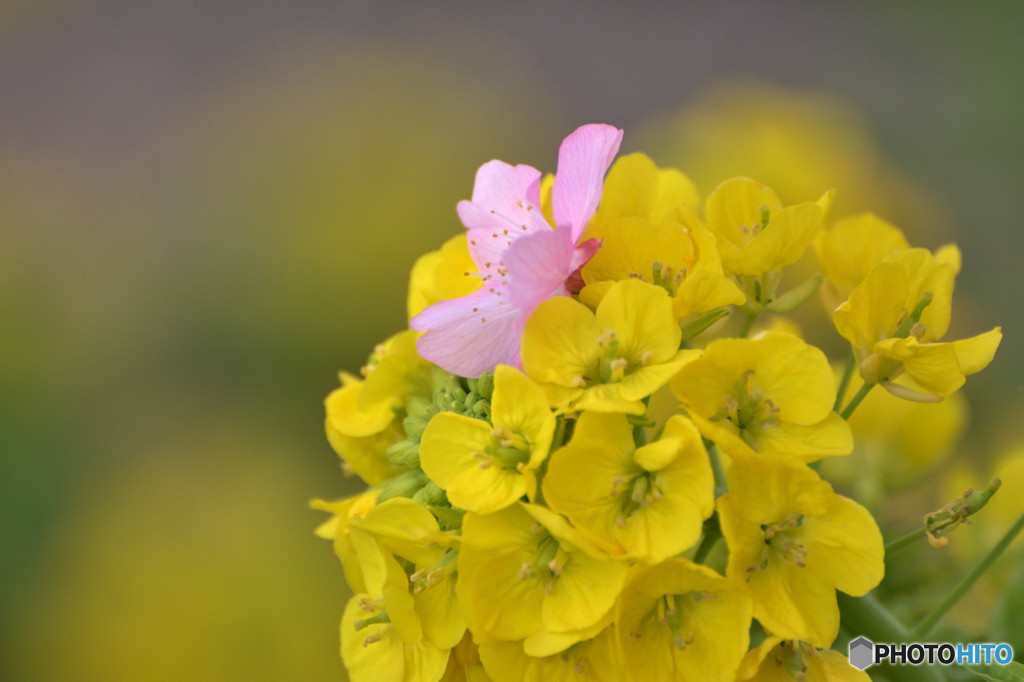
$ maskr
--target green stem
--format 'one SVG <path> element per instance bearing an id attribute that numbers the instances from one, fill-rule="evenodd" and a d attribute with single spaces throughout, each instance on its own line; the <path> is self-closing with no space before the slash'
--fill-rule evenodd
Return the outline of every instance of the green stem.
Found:
<path id="1" fill-rule="evenodd" d="M 925 617 L 909 634 L 915 642 L 927 634 L 945 614 L 963 595 L 992 565 L 1003 553 L 1024 528 L 1024 514 L 1022 514 L 1002 538 L 985 557 L 980 560 L 974 567 L 946 597 L 943 601 L 930 612 Z"/>
<path id="2" fill-rule="evenodd" d="M 709 445 L 705 440 L 705 447 L 709 456 L 713 472 L 716 497 L 728 491 L 724 469 L 722 465 L 716 448 L 713 442 Z"/>
<path id="3" fill-rule="evenodd" d="M 876 384 L 864 384 L 861 388 L 854 396 L 843 410 L 840 416 L 847 421 L 854 411 L 859 405 L 874 386 Z"/>
<path id="4" fill-rule="evenodd" d="M 855 355 L 851 352 L 844 369 L 844 371 L 838 388 L 833 410 L 838 412 L 843 398 L 849 385 L 854 370 L 856 366 L 856 360 Z"/>
<path id="5" fill-rule="evenodd" d="M 717 519 L 717 515 L 712 515 L 704 524 L 704 536 L 693 557 L 693 562 L 699 564 L 703 564 L 708 555 L 722 538 L 720 526 Z"/>
<path id="6" fill-rule="evenodd" d="M 892 554 L 901 549 L 912 544 L 918 540 L 927 536 L 928 530 L 926 527 L 922 527 L 896 540 L 885 545 L 885 554 L 887 558 Z"/>
<path id="7" fill-rule="evenodd" d="M 745 319 L 738 338 L 746 338 L 750 332 L 758 316 L 758 313 L 748 313 Z"/>
<path id="8" fill-rule="evenodd" d="M 565 437 L 567 422 L 566 418 L 563 415 L 556 418 L 556 426 L 549 451 L 549 455 L 562 446 Z"/>

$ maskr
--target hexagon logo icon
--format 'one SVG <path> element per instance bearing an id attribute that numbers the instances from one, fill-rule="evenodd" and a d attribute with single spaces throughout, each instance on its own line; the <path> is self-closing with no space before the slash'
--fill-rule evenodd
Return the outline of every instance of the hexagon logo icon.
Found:
<path id="1" fill-rule="evenodd" d="M 862 636 L 861 636 L 849 642 L 848 654 L 848 658 L 851 665 L 859 670 L 863 670 L 873 664 L 873 652 L 874 646 L 873 642 Z"/>

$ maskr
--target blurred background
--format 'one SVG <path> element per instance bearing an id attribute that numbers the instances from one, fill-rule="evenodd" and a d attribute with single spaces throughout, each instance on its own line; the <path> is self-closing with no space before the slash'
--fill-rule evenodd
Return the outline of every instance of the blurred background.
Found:
<path id="1" fill-rule="evenodd" d="M 1005 339 L 992 367 L 969 381 L 956 423 L 906 503 L 881 510 L 906 531 L 970 482 L 978 487 L 1005 461 L 1023 461 L 1024 401 L 1020 183 L 1024 180 L 1022 4 L 1013 2 L 709 3 L 481 3 L 65 0 L 6 0 L 0 10 L 0 680 L 344 680 L 336 635 L 348 588 L 329 544 L 311 534 L 324 515 L 306 509 L 310 497 L 344 497 L 362 486 L 343 477 L 323 434 L 323 398 L 337 383 L 338 369 L 357 370 L 374 344 L 404 326 L 407 274 L 415 258 L 462 229 L 453 206 L 470 195 L 475 168 L 492 157 L 554 171 L 558 141 L 582 122 L 609 122 L 627 130 L 623 146 L 690 173 L 704 194 L 730 175 L 747 174 L 773 185 L 790 204 L 839 188 L 834 217 L 869 209 L 904 229 L 913 244 L 934 248 L 955 239 L 965 253 L 950 339 L 1003 325 Z M 1024 467 L 1004 506 L 965 530 L 979 550 L 932 555 L 931 604 L 1019 513 Z M 1009 556 L 959 617 L 967 631 L 980 631 L 1016 569 Z"/>

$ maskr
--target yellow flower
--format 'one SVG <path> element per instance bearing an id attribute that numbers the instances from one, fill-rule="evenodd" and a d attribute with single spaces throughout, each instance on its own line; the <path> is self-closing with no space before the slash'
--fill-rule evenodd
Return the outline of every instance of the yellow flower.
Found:
<path id="1" fill-rule="evenodd" d="M 617 608 L 616 627 L 627 682 L 646 682 L 650 680 L 668 681 L 673 680 L 731 681 L 748 647 L 751 616 L 751 599 L 742 588 L 707 568 L 682 559 L 670 559 L 654 566 L 635 566 L 623 591 Z"/>
<path id="2" fill-rule="evenodd" d="M 452 548 L 459 541 L 442 533 L 435 518 L 425 507 L 408 498 L 393 498 L 374 507 L 364 517 L 351 520 L 349 532 L 366 577 L 368 591 L 373 592 L 374 581 L 366 571 L 384 570 L 384 577 L 380 592 L 388 618 L 405 641 L 412 642 L 422 637 L 444 649 L 454 647 L 462 638 L 467 627 L 459 609 L 455 594 L 456 551 Z"/>
<path id="3" fill-rule="evenodd" d="M 873 267 L 890 254 L 910 248 L 903 233 L 896 227 L 870 213 L 865 213 L 839 220 L 833 227 L 819 231 L 813 245 L 818 261 L 829 284 L 824 290 L 828 308 L 833 309 L 841 302 L 847 299 L 852 291 L 865 279 Z"/>
<path id="4" fill-rule="evenodd" d="M 343 387 L 328 396 L 328 402 L 334 404 L 336 408 L 328 414 L 328 428 L 350 437 L 362 437 L 381 432 L 395 419 L 395 408 L 401 408 L 409 395 L 431 395 L 430 378 L 430 365 L 417 355 L 415 345 L 417 334 L 408 330 L 395 335 L 376 347 L 368 362 L 361 371 L 366 380 L 360 382 L 357 378 L 347 374 L 342 374 Z"/>
<path id="5" fill-rule="evenodd" d="M 477 268 L 469 253 L 467 235 L 462 233 L 446 241 L 441 248 L 423 255 L 416 261 L 411 272 L 407 302 L 407 315 L 410 320 L 428 306 L 440 301 L 461 297 L 472 293 L 483 285 L 480 277 L 470 277 L 467 273 L 475 273 Z"/>
<path id="6" fill-rule="evenodd" d="M 808 644 L 794 640 L 784 641 L 781 637 L 769 636 L 756 648 L 749 651 L 743 661 L 737 674 L 737 681 L 764 682 L 870 682 L 870 678 L 864 671 L 854 668 L 843 654 L 833 650 L 816 648 Z"/>
<path id="7" fill-rule="evenodd" d="M 709 460 L 698 431 L 689 420 L 679 415 L 670 418 L 661 437 L 655 442 L 636 448 L 632 436 L 632 428 L 623 415 L 604 415 L 585 411 L 576 423 L 571 443 L 552 454 L 543 483 L 543 497 L 552 510 L 567 515 L 575 526 L 593 542 L 613 556 L 655 563 L 662 561 L 691 547 L 701 535 L 701 524 L 713 512 L 713 477 Z"/>
<path id="8" fill-rule="evenodd" d="M 910 249 L 893 253 L 872 269 L 866 278 L 834 312 L 833 318 L 837 331 L 852 344 L 858 360 L 861 377 L 868 385 L 881 383 L 898 397 L 927 400 L 929 396 L 948 397 L 963 385 L 966 376 L 984 369 L 991 362 L 1002 336 L 1000 327 L 965 340 L 948 343 L 933 343 L 945 334 L 949 326 L 952 294 L 955 276 L 960 264 L 960 255 L 957 247 L 948 247 L 933 255 L 925 249 Z M 904 374 L 913 382 L 908 386 L 891 383 Z"/>
<path id="9" fill-rule="evenodd" d="M 459 558 L 458 591 L 460 603 L 474 629 L 496 639 L 509 641 L 526 639 L 524 647 L 543 646 L 551 635 L 558 636 L 560 649 L 593 636 L 602 628 L 615 602 L 628 569 L 625 563 L 612 561 L 597 551 L 561 517 L 542 507 L 520 503 L 484 517 L 468 512 L 463 521 L 462 547 Z"/>
<path id="10" fill-rule="evenodd" d="M 349 498 L 333 502 L 316 499 L 310 502 L 311 508 L 329 512 L 333 516 L 315 529 L 315 534 L 319 537 L 333 541 L 335 552 L 342 564 L 346 579 L 354 592 L 366 592 L 365 582 L 356 552 L 348 532 L 351 521 L 356 518 L 362 518 L 374 506 L 380 491 L 371 489 Z"/>
<path id="11" fill-rule="evenodd" d="M 388 447 L 404 438 L 398 413 L 403 412 L 410 396 L 432 396 L 430 377 L 431 366 L 417 355 L 415 345 L 417 334 L 409 330 L 396 334 L 377 346 L 366 365 L 362 368 L 363 380 L 344 372 L 340 374 L 342 387 L 331 392 L 325 400 L 326 421 L 325 428 L 329 442 L 342 459 L 346 474 L 354 473 L 373 485 L 408 470 L 389 461 L 385 455 Z"/>
<path id="12" fill-rule="evenodd" d="M 351 680 L 373 682 L 384 679 L 406 682 L 436 681 L 440 679 L 446 667 L 450 650 L 462 637 L 465 626 L 457 617 L 458 611 L 431 609 L 418 596 L 411 593 L 408 574 L 390 550 L 401 549 L 423 557 L 429 555 L 429 549 L 410 539 L 399 523 L 392 526 L 398 530 L 378 543 L 373 534 L 374 527 L 387 527 L 396 521 L 395 516 L 417 524 L 408 505 L 418 505 L 410 500 L 395 499 L 384 503 L 370 512 L 387 507 L 364 528 L 351 523 L 349 533 L 358 556 L 365 582 L 365 592 L 355 594 L 346 606 L 341 625 L 341 653 Z M 421 529 L 430 534 L 430 522 L 426 521 Z M 447 587 L 443 584 L 432 587 L 427 593 Z M 437 644 L 428 633 L 445 641 Z M 455 603 L 452 592 L 449 602 Z"/>
<path id="13" fill-rule="evenodd" d="M 401 440 L 404 436 L 390 408 L 380 416 L 366 418 L 365 413 L 361 415 L 357 403 L 364 382 L 344 372 L 341 377 L 344 386 L 331 392 L 325 400 L 326 421 L 325 430 L 329 443 L 342 460 L 342 469 L 346 475 L 357 475 L 371 485 L 377 484 L 408 470 L 388 460 L 386 454 L 388 447 Z M 356 420 L 361 416 L 374 425 L 385 423 L 380 429 L 361 436 L 348 435 L 339 429 L 337 424 L 352 425 L 354 414 Z"/>
<path id="14" fill-rule="evenodd" d="M 867 276 L 833 314 L 833 320 L 838 332 L 860 351 L 870 351 L 879 340 L 893 337 L 915 309 L 921 304 L 926 292 L 930 294 L 930 302 L 919 316 L 920 340 L 927 342 L 941 338 L 949 327 L 953 286 L 959 263 L 959 251 L 953 246 L 933 256 L 927 249 L 915 248 L 892 253 L 870 270 Z"/>
<path id="15" fill-rule="evenodd" d="M 708 227 L 716 234 L 722 262 L 727 271 L 750 277 L 759 277 L 771 271 L 777 271 L 799 260 L 820 229 L 831 200 L 831 193 L 826 193 L 816 202 L 810 202 L 784 207 L 773 190 L 751 179 L 742 177 L 728 180 L 717 187 L 706 200 L 705 219 Z"/>
<path id="16" fill-rule="evenodd" d="M 672 303 L 665 289 L 633 279 L 617 282 L 611 287 L 594 314 L 584 305 L 566 297 L 552 298 L 541 304 L 527 322 L 523 336 L 522 357 L 526 373 L 544 386 L 551 404 L 564 411 L 581 410 L 643 414 L 645 407 L 641 400 L 666 383 L 684 365 L 698 355 L 698 351 L 679 350 L 681 332 L 672 312 Z"/>
<path id="17" fill-rule="evenodd" d="M 590 226 L 623 217 L 637 217 L 657 222 L 676 217 L 680 205 L 696 206 L 699 200 L 696 188 L 687 176 L 675 169 L 659 169 L 649 157 L 640 152 L 620 157 L 612 166 L 605 180 L 600 204 Z M 589 233 L 585 236 L 597 236 Z"/>
<path id="18" fill-rule="evenodd" d="M 670 385 L 704 436 L 715 443 L 728 455 L 748 455 L 756 452 L 788 455 L 810 462 L 823 456 L 848 454 L 854 446 L 849 427 L 832 409 L 836 392 L 834 376 L 827 359 L 821 351 L 789 333 L 770 331 L 751 339 L 720 339 L 709 344 L 701 358 L 685 366 Z"/>
<path id="19" fill-rule="evenodd" d="M 521 643 L 487 639 L 480 644 L 480 656 L 487 671 L 495 682 L 619 682 L 622 678 L 621 668 L 614 654 L 614 629 L 606 626 L 596 637 L 577 643 L 562 651 L 543 656 L 533 656 L 526 653 Z"/>
<path id="20" fill-rule="evenodd" d="M 444 674 L 439 682 L 493 682 L 484 669 L 480 659 L 480 654 L 478 648 L 474 643 L 470 632 L 466 631 L 463 639 L 452 651 Z"/>
<path id="21" fill-rule="evenodd" d="M 698 224 L 687 227 L 671 219 L 656 223 L 643 218 L 627 217 L 603 223 L 592 223 L 587 234 L 603 241 L 602 248 L 581 271 L 586 286 L 580 291 L 580 300 L 592 308 L 597 306 L 615 281 L 635 278 L 664 288 L 672 297 L 674 315 L 679 319 L 691 314 L 705 312 L 728 305 L 741 305 L 746 299 L 734 282 L 723 275 L 714 236 L 704 227 Z"/>
<path id="22" fill-rule="evenodd" d="M 487 514 L 509 506 L 524 495 L 534 499 L 537 485 L 536 471 L 548 455 L 555 426 L 555 418 L 548 406 L 544 392 L 537 384 L 512 367 L 500 365 L 496 368 L 491 409 L 492 425 L 484 421 L 449 412 L 442 412 L 431 418 L 422 436 L 420 447 L 421 466 L 431 480 L 446 491 L 453 505 L 480 514 Z"/>
<path id="23" fill-rule="evenodd" d="M 738 459 L 726 474 L 729 491 L 717 501 L 722 531 L 729 548 L 728 578 L 747 582 L 754 602 L 754 615 L 770 633 L 789 639 L 798 639 L 825 649 L 832 645 L 839 628 L 839 612 L 835 594 L 836 588 L 855 597 L 865 594 L 880 582 L 884 572 L 882 535 L 866 508 L 833 492 L 831 486 L 806 465 L 790 458 L 766 456 Z"/>
<path id="24" fill-rule="evenodd" d="M 387 623 L 376 623 L 363 626 L 360 630 L 356 630 L 356 623 L 380 615 L 381 611 L 370 605 L 380 600 L 369 593 L 355 594 L 349 601 L 345 609 L 341 624 L 342 640 L 341 653 L 351 682 L 378 682 L 385 679 L 397 682 L 420 682 L 438 680 L 443 676 L 450 652 L 423 639 L 413 642 L 407 642 L 398 635 L 394 627 Z"/>

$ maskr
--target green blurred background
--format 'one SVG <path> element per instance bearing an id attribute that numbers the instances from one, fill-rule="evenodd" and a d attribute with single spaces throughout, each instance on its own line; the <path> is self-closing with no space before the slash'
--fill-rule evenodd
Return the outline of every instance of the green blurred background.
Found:
<path id="1" fill-rule="evenodd" d="M 813 198 L 824 188 L 839 187 L 839 214 L 871 208 L 902 227 L 914 243 L 932 248 L 955 239 L 965 251 L 951 338 L 1003 325 L 1006 339 L 992 367 L 968 383 L 974 418 L 959 453 L 987 475 L 985 460 L 1024 438 L 1021 291 L 1024 80 L 1023 4 L 1010 2 L 691 4 L 481 3 L 59 0 L 7 0 L 0 13 L 0 680 L 343 680 L 336 635 L 347 588 L 329 545 L 311 535 L 322 515 L 306 509 L 308 498 L 350 495 L 360 484 L 344 479 L 322 433 L 322 399 L 336 384 L 336 371 L 360 367 L 372 345 L 403 326 L 406 279 L 413 260 L 461 229 L 453 205 L 470 194 L 476 166 L 493 157 L 553 170 L 558 141 L 582 122 L 610 122 L 626 129 L 624 151 L 642 150 L 691 174 L 704 194 L 728 175 L 746 173 L 775 185 L 788 203 Z"/>

